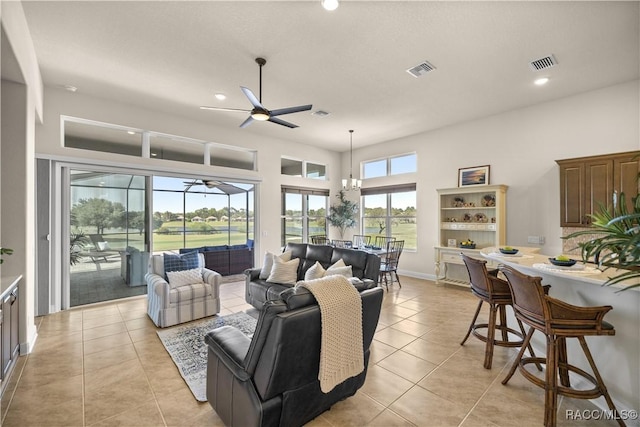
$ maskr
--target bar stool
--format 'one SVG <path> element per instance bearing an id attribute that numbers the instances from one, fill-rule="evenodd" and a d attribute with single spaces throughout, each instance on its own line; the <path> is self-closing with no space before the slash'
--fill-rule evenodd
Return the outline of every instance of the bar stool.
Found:
<path id="1" fill-rule="evenodd" d="M 464 345 L 471 333 L 486 344 L 485 351 L 484 367 L 490 370 L 492 365 L 493 349 L 495 345 L 506 347 L 519 347 L 523 345 L 525 334 L 522 323 L 518 318 L 517 321 L 520 331 L 509 328 L 507 324 L 505 307 L 512 304 L 511 292 L 507 283 L 495 275 L 498 271 L 488 272 L 486 266 L 486 261 L 472 258 L 462 253 L 462 258 L 468 271 L 472 293 L 480 300 L 468 330 L 460 345 Z M 488 303 L 490 308 L 488 323 L 475 324 L 483 303 Z M 501 340 L 495 339 L 495 330 L 501 331 Z M 509 333 L 515 335 L 519 340 L 509 340 Z M 480 333 L 481 329 L 487 329 L 486 336 Z M 528 345 L 531 355 L 535 356 L 532 347 Z M 500 324 L 496 324 L 496 318 L 499 314 Z"/>
<path id="2" fill-rule="evenodd" d="M 584 336 L 615 335 L 614 327 L 602 319 L 612 306 L 579 307 L 545 295 L 540 277 L 527 276 L 508 266 L 499 266 L 506 277 L 513 296 L 513 306 L 516 317 L 530 327 L 524 342 L 528 345 L 535 330 L 545 333 L 547 346 L 546 358 L 530 357 L 524 358 L 522 348 L 502 384 L 507 384 L 517 368 L 525 378 L 545 390 L 545 413 L 544 426 L 555 427 L 557 418 L 557 396 L 562 395 L 573 398 L 586 399 L 595 399 L 603 395 L 610 410 L 617 415 L 617 411 L 598 371 Z M 588 361 L 594 375 L 568 363 L 566 344 L 566 338 L 577 338 Z M 570 371 L 590 381 L 595 387 L 588 390 L 571 388 L 569 376 Z M 545 379 L 539 378 L 526 370 L 525 366 L 531 363 L 546 364 Z M 626 426 L 622 419 L 617 419 L 620 426 Z"/>

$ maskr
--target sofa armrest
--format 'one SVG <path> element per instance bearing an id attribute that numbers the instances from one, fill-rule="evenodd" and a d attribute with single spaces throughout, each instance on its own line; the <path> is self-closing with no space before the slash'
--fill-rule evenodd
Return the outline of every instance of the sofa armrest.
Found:
<path id="1" fill-rule="evenodd" d="M 261 271 L 261 268 L 253 268 L 251 269 L 247 269 L 243 272 L 247 277 L 247 281 L 252 281 L 258 279 Z"/>
<path id="2" fill-rule="evenodd" d="M 210 350 L 239 381 L 246 381 L 250 380 L 250 376 L 243 366 L 243 361 L 248 351 L 251 341 L 250 339 L 236 328 L 229 326 L 223 326 L 209 332 L 205 336 L 205 342 Z"/>
<path id="3" fill-rule="evenodd" d="M 364 279 L 361 279 L 363 283 L 363 290 L 371 289 L 377 286 L 376 284 L 377 283 L 372 280 L 367 278 L 362 278 Z"/>
<path id="4" fill-rule="evenodd" d="M 148 288 L 147 293 L 149 294 L 152 292 L 159 296 L 168 294 L 170 288 L 168 282 L 161 276 L 157 274 L 153 273 L 147 273 L 145 276 L 145 280 L 147 284 Z"/>
<path id="5" fill-rule="evenodd" d="M 221 274 L 215 271 L 205 268 L 203 268 L 202 271 L 203 279 L 206 283 L 211 285 L 216 287 L 219 283 L 221 278 Z"/>

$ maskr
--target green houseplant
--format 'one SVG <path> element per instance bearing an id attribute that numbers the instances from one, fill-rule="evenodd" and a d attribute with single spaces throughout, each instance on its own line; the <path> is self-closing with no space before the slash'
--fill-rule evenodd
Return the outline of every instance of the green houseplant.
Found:
<path id="1" fill-rule="evenodd" d="M 1 265 L 4 261 L 1 257 L 3 255 L 10 255 L 13 253 L 13 249 L 4 247 L 0 247 L 0 263 Z"/>
<path id="2" fill-rule="evenodd" d="M 640 196 L 633 197 L 629 206 L 622 192 L 618 201 L 615 192 L 613 198 L 613 206 L 611 211 L 602 205 L 597 213 L 591 215 L 592 221 L 592 228 L 575 232 L 564 238 L 569 239 L 585 235 L 594 235 L 595 237 L 578 245 L 581 249 L 583 261 L 594 261 L 601 270 L 605 271 L 610 268 L 616 268 L 624 272 L 608 278 L 604 285 L 609 285 L 640 278 Z M 630 284 L 620 290 L 625 290 L 640 286 L 640 284 Z"/>
<path id="3" fill-rule="evenodd" d="M 339 199 L 339 203 L 331 206 L 330 207 L 328 219 L 330 225 L 338 229 L 340 234 L 340 238 L 343 239 L 345 231 L 349 228 L 355 227 L 357 223 L 358 211 L 358 204 L 350 200 L 345 197 L 345 192 L 342 190 L 335 196 Z"/>

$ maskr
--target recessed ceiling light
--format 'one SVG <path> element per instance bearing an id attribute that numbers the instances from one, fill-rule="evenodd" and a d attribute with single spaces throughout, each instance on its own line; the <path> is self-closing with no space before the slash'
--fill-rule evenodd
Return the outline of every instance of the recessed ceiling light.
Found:
<path id="1" fill-rule="evenodd" d="M 332 11 L 338 8 L 339 4 L 338 0 L 321 0 L 321 1 L 322 6 L 325 10 Z"/>
<path id="2" fill-rule="evenodd" d="M 152 158 L 153 157 L 156 157 L 158 155 L 155 153 L 151 153 Z"/>
<path id="3" fill-rule="evenodd" d="M 535 84 L 539 86 L 545 85 L 549 80 L 550 79 L 546 77 L 542 77 L 535 80 L 534 83 Z"/>
<path id="4" fill-rule="evenodd" d="M 216 93 L 215 96 L 216 99 L 220 100 L 224 100 L 226 99 L 226 95 L 222 93 Z"/>
<path id="5" fill-rule="evenodd" d="M 76 92 L 78 89 L 77 87 L 70 85 L 64 85 L 63 88 L 68 91 L 72 92 Z"/>
<path id="6" fill-rule="evenodd" d="M 130 135 L 135 135 L 136 133 L 137 132 L 133 131 L 130 130 L 126 132 Z"/>

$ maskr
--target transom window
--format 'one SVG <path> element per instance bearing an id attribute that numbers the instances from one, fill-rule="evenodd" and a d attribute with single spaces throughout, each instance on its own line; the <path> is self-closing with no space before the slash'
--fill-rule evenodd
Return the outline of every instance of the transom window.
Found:
<path id="1" fill-rule="evenodd" d="M 304 177 L 316 179 L 326 180 L 326 167 L 325 165 L 308 161 L 299 160 L 282 157 L 281 160 L 281 174 L 289 176 Z"/>
<path id="2" fill-rule="evenodd" d="M 373 178 L 408 173 L 412 173 L 417 171 L 417 158 L 415 153 L 403 155 L 363 162 L 363 179 Z"/>

